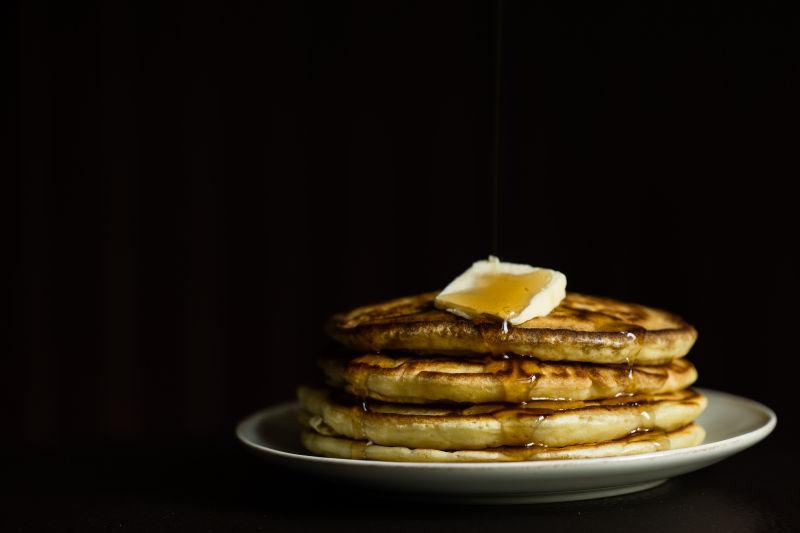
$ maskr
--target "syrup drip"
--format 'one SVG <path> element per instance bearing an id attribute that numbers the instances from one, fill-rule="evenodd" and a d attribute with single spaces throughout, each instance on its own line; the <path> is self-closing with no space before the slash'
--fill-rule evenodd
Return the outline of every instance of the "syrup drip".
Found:
<path id="1" fill-rule="evenodd" d="M 484 359 L 483 370 L 488 373 L 498 377 L 497 385 L 503 387 L 503 400 L 512 403 L 529 400 L 535 398 L 535 384 L 541 375 L 541 369 L 537 360 L 529 358 L 515 357 L 508 354 L 503 354 L 496 357 L 490 356 Z M 506 375 L 510 379 L 503 379 Z"/>
<path id="2" fill-rule="evenodd" d="M 639 354 L 642 348 L 642 344 L 638 336 L 634 333 L 630 331 L 625 331 L 624 333 L 625 337 L 630 343 L 634 345 L 633 351 L 626 355 L 625 360 L 629 367 L 636 363 L 638 359 Z"/>
<path id="3" fill-rule="evenodd" d="M 636 389 L 635 385 L 634 377 L 633 364 L 629 356 L 625 356 L 625 363 L 627 366 L 627 379 L 624 388 L 624 393 L 630 394 Z"/>
<path id="4" fill-rule="evenodd" d="M 643 410 L 640 412 L 639 419 L 639 425 L 638 430 L 642 431 L 643 430 L 653 430 L 656 424 L 655 416 L 655 412 L 653 408 L 649 406 L 645 406 Z"/>
<path id="5" fill-rule="evenodd" d="M 493 100 L 494 105 L 493 114 L 493 142 L 491 148 L 492 163 L 491 220 L 491 240 L 492 250 L 495 255 L 499 255 L 499 194 L 501 170 L 501 123 L 502 64 L 503 42 L 502 38 L 503 20 L 503 0 L 499 0 L 495 3 L 497 7 L 495 17 L 495 62 Z"/>
<path id="6" fill-rule="evenodd" d="M 367 434 L 365 424 L 368 416 L 357 416 L 357 427 L 352 428 L 357 432 L 358 438 L 366 438 Z M 361 408 L 364 414 L 370 412 L 369 406 L 366 399 L 361 399 Z"/>

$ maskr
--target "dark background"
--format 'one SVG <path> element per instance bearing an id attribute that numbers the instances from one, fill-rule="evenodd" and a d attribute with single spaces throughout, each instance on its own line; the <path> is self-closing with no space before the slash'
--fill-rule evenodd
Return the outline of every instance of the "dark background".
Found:
<path id="1" fill-rule="evenodd" d="M 700 371 L 699 384 L 747 396 L 773 406 L 782 421 L 761 452 L 795 450 L 787 434 L 797 418 L 787 407 L 794 398 L 798 285 L 796 202 L 799 79 L 796 16 L 767 2 L 750 5 L 614 2 L 580 7 L 569 3 L 507 1 L 503 4 L 500 64 L 496 64 L 496 2 L 29 2 L 3 4 L 7 46 L 15 60 L 4 158 L 7 189 L 12 274 L 8 279 L 10 345 L 2 374 L 8 408 L 2 447 L 50 452 L 229 443 L 236 420 L 262 406 L 291 398 L 295 387 L 315 372 L 315 358 L 332 348 L 321 327 L 329 313 L 381 299 L 440 288 L 475 260 L 495 251 L 501 258 L 552 267 L 567 273 L 570 289 L 656 305 L 681 314 L 701 332 L 691 357 Z M 500 135 L 498 180 L 492 182 L 494 130 Z"/>

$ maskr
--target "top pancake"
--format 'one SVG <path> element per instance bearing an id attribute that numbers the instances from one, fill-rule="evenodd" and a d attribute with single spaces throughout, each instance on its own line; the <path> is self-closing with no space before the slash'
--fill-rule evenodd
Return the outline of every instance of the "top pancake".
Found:
<path id="1" fill-rule="evenodd" d="M 352 349 L 362 351 L 399 350 L 433 354 L 462 355 L 511 353 L 551 361 L 575 361 L 595 363 L 664 364 L 687 353 L 697 338 L 696 330 L 677 316 L 661 310 L 601 297 L 570 293 L 550 314 L 504 330 L 501 323 L 487 318 L 469 320 L 435 308 L 433 302 L 437 293 L 427 293 L 357 308 L 349 312 L 333 316 L 328 325 L 328 332 L 337 340 Z"/>

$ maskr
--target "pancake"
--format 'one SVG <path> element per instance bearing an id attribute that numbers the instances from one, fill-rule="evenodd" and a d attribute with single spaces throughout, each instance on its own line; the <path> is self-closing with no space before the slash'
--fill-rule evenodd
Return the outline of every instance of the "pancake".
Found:
<path id="1" fill-rule="evenodd" d="M 407 352 L 452 355 L 495 354 L 512 353 L 552 361 L 576 361 L 593 363 L 662 364 L 685 355 L 696 340 L 697 331 L 677 316 L 662 310 L 600 297 L 570 293 L 549 315 L 536 318 L 505 330 L 499 322 L 488 319 L 468 320 L 435 308 L 433 302 L 437 293 L 428 293 L 357 308 L 347 313 L 335 315 L 328 324 L 327 330 L 337 340 L 349 348 L 363 353 L 387 350 L 401 350 Z"/>
<path id="2" fill-rule="evenodd" d="M 348 361 L 340 359 L 328 359 L 321 361 L 321 367 L 333 385 L 342 387 L 355 396 L 392 402 L 407 403 L 449 402 L 468 403 L 526 402 L 535 399 L 591 400 L 614 397 L 621 394 L 658 394 L 680 390 L 691 385 L 697 379 L 697 373 L 690 361 L 678 359 L 666 365 L 652 366 L 603 365 L 543 362 L 534 359 L 518 357 L 512 358 L 491 357 L 479 358 L 426 358 L 369 354 Z"/>
<path id="3" fill-rule="evenodd" d="M 618 439 L 637 431 L 648 430 L 673 431 L 692 422 L 705 408 L 706 398 L 692 389 L 656 395 L 637 395 L 590 401 L 564 401 L 538 400 L 523 404 L 421 405 L 390 403 L 371 400 L 362 402 L 350 395 L 319 388 L 302 387 L 297 391 L 301 407 L 313 416 L 315 426 L 325 425 L 334 433 L 356 440 L 367 440 L 379 445 L 446 450 L 482 449 L 503 446 L 526 446 L 535 445 L 559 447 Z"/>
<path id="4" fill-rule="evenodd" d="M 303 445 L 313 453 L 327 457 L 402 462 L 498 462 L 596 458 L 647 453 L 688 447 L 701 444 L 705 436 L 705 432 L 701 426 L 693 423 L 671 432 L 656 431 L 636 433 L 617 440 L 595 444 L 576 445 L 563 447 L 502 447 L 480 450 L 465 450 L 449 451 L 434 449 L 417 449 L 395 446 L 385 446 L 334 436 L 326 436 L 313 431 L 304 431 L 302 435 Z"/>

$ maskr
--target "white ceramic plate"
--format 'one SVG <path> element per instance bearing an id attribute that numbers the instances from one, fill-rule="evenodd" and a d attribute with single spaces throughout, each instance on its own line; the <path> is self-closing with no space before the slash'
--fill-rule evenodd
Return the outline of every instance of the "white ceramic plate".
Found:
<path id="1" fill-rule="evenodd" d="M 432 498 L 471 503 L 511 503 L 567 501 L 625 494 L 654 487 L 669 478 L 705 467 L 750 447 L 769 435 L 776 423 L 776 415 L 771 409 L 755 401 L 718 391 L 700 389 L 709 399 L 708 407 L 697 421 L 708 431 L 705 443 L 695 447 L 638 455 L 591 459 L 497 463 L 404 463 L 325 458 L 312 455 L 300 445 L 297 418 L 297 404 L 292 402 L 270 407 L 243 420 L 237 427 L 237 436 L 246 446 L 259 455 L 287 467 L 384 492 L 393 492 L 402 497 Z"/>

